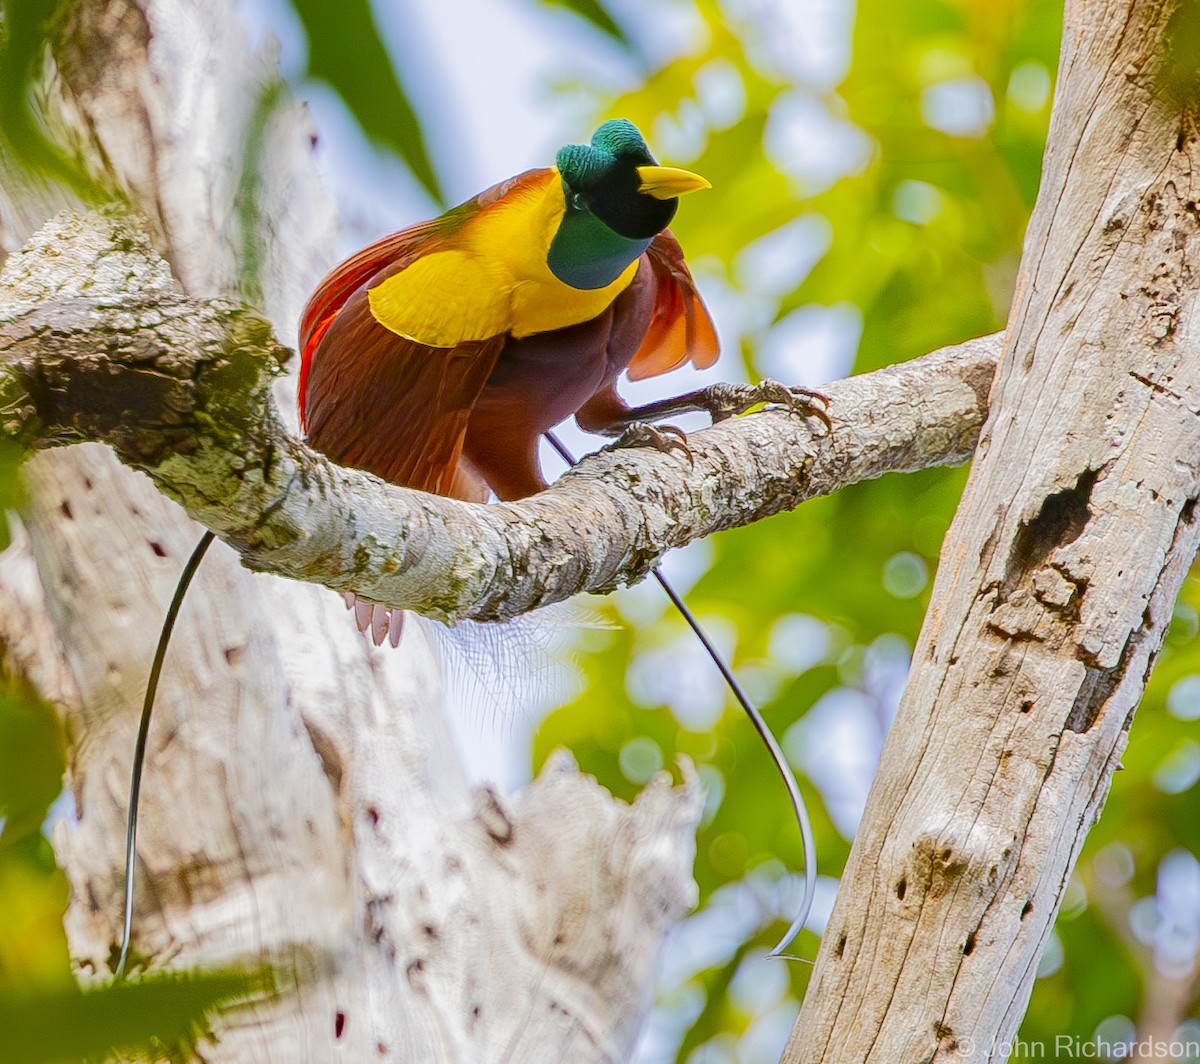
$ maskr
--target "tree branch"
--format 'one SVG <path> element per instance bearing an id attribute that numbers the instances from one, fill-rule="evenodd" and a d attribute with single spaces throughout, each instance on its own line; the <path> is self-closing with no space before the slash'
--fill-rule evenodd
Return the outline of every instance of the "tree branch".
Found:
<path id="1" fill-rule="evenodd" d="M 689 437 L 693 459 L 649 450 L 607 450 L 590 457 L 542 494 L 521 503 L 481 506 L 387 486 L 371 476 L 332 464 L 287 432 L 271 400 L 271 382 L 288 356 L 260 315 L 225 300 L 194 300 L 179 293 L 132 218 L 105 212 L 56 218 L 0 275 L 0 408 L 4 430 L 34 449 L 90 439 L 106 443 L 236 549 L 248 567 L 327 586 L 444 619 L 501 620 L 584 591 L 602 592 L 641 579 L 667 550 L 720 530 L 743 525 L 886 472 L 963 462 L 974 450 L 1002 337 L 1000 333 L 937 351 L 921 359 L 827 386 L 833 431 L 814 433 L 811 422 L 783 411 L 769 411 L 725 422 Z"/>

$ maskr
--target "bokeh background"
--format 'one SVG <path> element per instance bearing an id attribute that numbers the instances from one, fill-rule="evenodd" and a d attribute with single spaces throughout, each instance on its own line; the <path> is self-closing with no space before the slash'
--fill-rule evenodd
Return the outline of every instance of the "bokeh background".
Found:
<path id="1" fill-rule="evenodd" d="M 309 101 L 320 133 L 317 155 L 342 208 L 344 245 L 330 250 L 330 262 L 382 233 L 436 213 L 516 171 L 549 163 L 560 144 L 586 139 L 600 119 L 627 116 L 642 128 L 661 162 L 696 169 L 714 189 L 684 201 L 674 227 L 717 321 L 725 355 L 712 372 L 656 379 L 625 390 L 633 402 L 684 390 L 701 380 L 774 378 L 809 385 L 902 360 L 1003 326 L 1037 185 L 1057 62 L 1062 6 L 1049 0 L 534 0 L 245 0 L 238 8 L 261 47 L 277 50 L 289 91 Z M 809 964 L 766 960 L 799 898 L 800 838 L 766 753 L 682 622 L 649 584 L 582 607 L 587 624 L 547 621 L 565 656 L 502 692 L 505 651 L 449 651 L 486 664 L 459 700 L 459 739 L 472 773 L 518 787 L 560 745 L 615 793 L 631 799 L 651 776 L 686 755 L 696 763 L 708 795 L 695 866 L 701 904 L 668 945 L 639 1063 L 748 1064 L 778 1060 L 810 973 Z M 669 557 L 666 567 L 760 704 L 798 772 L 816 824 L 821 885 L 815 913 L 794 952 L 813 958 L 901 687 L 965 471 L 937 470 L 863 484 L 760 524 L 703 541 Z M 1144 1036 L 1200 1042 L 1195 997 L 1200 908 L 1199 586 L 1189 579 L 1102 819 L 1089 838 L 1041 966 L 1020 1039 L 1053 1060 L 1058 1037 L 1110 1046 Z M 40 827 L 62 786 L 58 741 L 47 714 L 16 689 L 0 706 L 0 872 L 0 1026 L 29 1006 L 31 992 L 71 994 L 60 921 L 66 891 Z M 567 431 L 576 451 L 596 444 Z"/>

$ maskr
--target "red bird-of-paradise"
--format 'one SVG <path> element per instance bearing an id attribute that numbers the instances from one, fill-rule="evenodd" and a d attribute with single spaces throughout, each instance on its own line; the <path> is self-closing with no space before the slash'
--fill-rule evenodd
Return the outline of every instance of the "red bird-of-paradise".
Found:
<path id="1" fill-rule="evenodd" d="M 584 430 L 615 436 L 633 429 L 632 438 L 686 450 L 686 444 L 650 430 L 644 421 L 690 410 L 707 410 L 717 419 L 772 400 L 827 418 L 810 400 L 821 396 L 769 382 L 754 387 L 719 385 L 631 410 L 615 389 L 621 373 L 638 380 L 690 363 L 704 369 L 719 355 L 716 332 L 669 226 L 681 196 L 710 186 L 690 171 L 657 165 L 638 129 L 625 120 L 603 122 L 588 144 L 561 148 L 553 167 L 531 170 L 493 187 L 441 216 L 385 237 L 335 267 L 318 286 L 301 315 L 299 409 L 308 444 L 340 464 L 363 469 L 395 484 L 475 501 L 520 499 L 546 487 L 538 459 L 539 438 L 572 414 Z M 146 691 L 132 768 L 126 846 L 123 934 L 115 978 L 123 979 L 131 945 L 138 802 L 154 695 L 172 627 L 190 580 L 214 537 L 206 531 L 186 565 L 167 612 Z M 770 751 L 788 789 L 805 847 L 805 890 L 801 911 L 774 952 L 777 956 L 804 926 L 816 884 L 813 838 L 799 789 L 775 738 L 680 600 L 656 569 L 655 575 L 700 637 Z M 380 641 L 399 642 L 402 611 L 359 602 L 357 621 Z"/>
<path id="2" fill-rule="evenodd" d="M 673 235 L 667 228 L 682 195 L 710 186 L 703 178 L 684 170 L 657 166 L 637 128 L 619 119 L 601 124 L 589 144 L 560 149 L 554 167 L 531 170 L 492 187 L 440 217 L 383 238 L 336 267 L 317 287 L 302 315 L 299 411 L 309 444 L 341 464 L 365 469 L 391 482 L 464 499 L 519 499 L 546 487 L 537 458 L 539 437 L 572 414 L 586 430 L 617 434 L 629 424 L 632 413 L 614 389 L 622 371 L 636 379 L 661 373 L 690 361 L 701 368 L 713 364 L 719 351 L 715 330 Z"/>
<path id="3" fill-rule="evenodd" d="M 756 388 L 717 387 L 632 410 L 615 390 L 621 373 L 636 381 L 690 363 L 702 369 L 714 363 L 720 351 L 714 326 L 669 226 L 681 196 L 710 187 L 708 180 L 686 170 L 657 165 L 637 127 L 623 119 L 601 124 L 588 143 L 560 149 L 553 167 L 532 170 L 500 183 L 437 218 L 384 237 L 331 270 L 304 308 L 300 329 L 299 412 L 308 443 L 340 464 L 363 469 L 393 483 L 468 500 L 523 498 L 547 487 L 537 458 L 540 438 L 571 415 L 584 430 L 614 436 L 636 426 L 648 438 L 642 419 L 701 408 L 721 417 L 771 398 L 824 415 L 809 403 L 815 394 L 767 383 Z M 778 955 L 801 929 L 811 906 L 815 880 L 812 833 L 798 787 L 776 740 L 682 603 L 656 569 L 655 575 L 705 644 L 775 759 L 801 827 L 805 853 L 805 894 L 800 913 L 775 951 Z M 380 641 L 399 641 L 402 611 L 358 603 L 358 622 Z"/>

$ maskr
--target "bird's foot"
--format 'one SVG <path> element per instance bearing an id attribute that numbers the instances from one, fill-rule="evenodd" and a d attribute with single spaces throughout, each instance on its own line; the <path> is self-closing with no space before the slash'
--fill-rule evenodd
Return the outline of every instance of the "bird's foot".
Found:
<path id="1" fill-rule="evenodd" d="M 628 424 L 618 439 L 609 445 L 609 449 L 632 447 L 651 447 L 663 453 L 679 452 L 685 455 L 690 463 L 694 461 L 685 431 L 671 425 L 655 426 L 643 421 L 635 421 Z"/>
<path id="2" fill-rule="evenodd" d="M 376 646 L 383 646 L 386 641 L 395 649 L 399 644 L 403 629 L 405 610 L 383 606 L 358 599 L 353 593 L 344 593 L 343 597 L 346 607 L 354 612 L 356 625 L 360 632 L 369 636 Z"/>
<path id="3" fill-rule="evenodd" d="M 717 383 L 707 388 L 701 403 L 710 414 L 714 423 L 742 414 L 760 404 L 777 404 L 792 413 L 807 417 L 814 417 L 822 423 L 826 433 L 832 428 L 828 410 L 829 397 L 820 392 L 799 386 L 790 386 L 769 378 L 754 384 Z"/>

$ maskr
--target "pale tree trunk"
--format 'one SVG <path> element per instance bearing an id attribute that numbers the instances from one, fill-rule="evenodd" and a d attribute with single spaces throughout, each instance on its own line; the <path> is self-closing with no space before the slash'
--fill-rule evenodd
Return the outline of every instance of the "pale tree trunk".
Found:
<path id="1" fill-rule="evenodd" d="M 1200 128 L 1197 101 L 1174 103 L 1155 80 L 1168 46 L 1163 33 L 1177 5 L 1125 0 L 1072 0 L 1067 6 L 1063 48 L 1040 195 L 1029 230 L 1007 340 L 968 489 L 944 545 L 931 607 L 786 1059 L 790 1061 L 1004 1061 L 1031 992 L 1036 966 L 1085 835 L 1100 813 L 1136 707 L 1200 536 L 1194 508 L 1200 489 L 1200 322 L 1196 279 L 1200 274 Z"/>
<path id="2" fill-rule="evenodd" d="M 248 572 L 221 546 L 209 555 L 187 600 L 165 671 L 149 747 L 140 838 L 134 957 L 153 968 L 272 961 L 295 991 L 217 1019 L 216 1038 L 201 1047 L 206 1061 L 537 1060 L 611 1061 L 626 1058 L 649 1000 L 647 990 L 664 934 L 695 897 L 690 871 L 698 792 L 659 780 L 631 807 L 613 800 L 561 758 L 518 800 L 466 787 L 440 711 L 440 670 L 418 623 L 410 624 L 398 652 L 369 650 L 333 592 Z M 312 170 L 308 118 L 295 103 L 272 111 L 265 127 L 253 213 L 239 213 L 236 198 L 259 102 L 277 77 L 270 63 L 249 53 L 230 4 L 219 0 L 92 0 L 78 4 L 55 52 L 61 108 L 82 146 L 147 217 L 173 273 L 147 276 L 148 288 L 205 296 L 236 292 L 246 247 L 260 249 L 262 302 L 280 337 L 291 339 L 302 298 L 333 258 L 332 210 Z M 57 826 L 54 843 L 71 885 L 69 944 L 85 981 L 109 979 L 120 934 L 123 831 L 137 713 L 165 603 L 200 529 L 149 484 L 96 445 L 40 454 L 29 462 L 28 552 L 19 546 L 0 562 L 4 631 L 9 664 L 27 671 L 62 706 L 71 742 L 68 776 L 76 817 Z M 111 292 L 111 280 L 63 247 L 59 275 L 45 282 L 56 298 Z M 0 211 L 5 246 L 15 247 L 46 213 L 45 198 L 14 194 Z"/>

